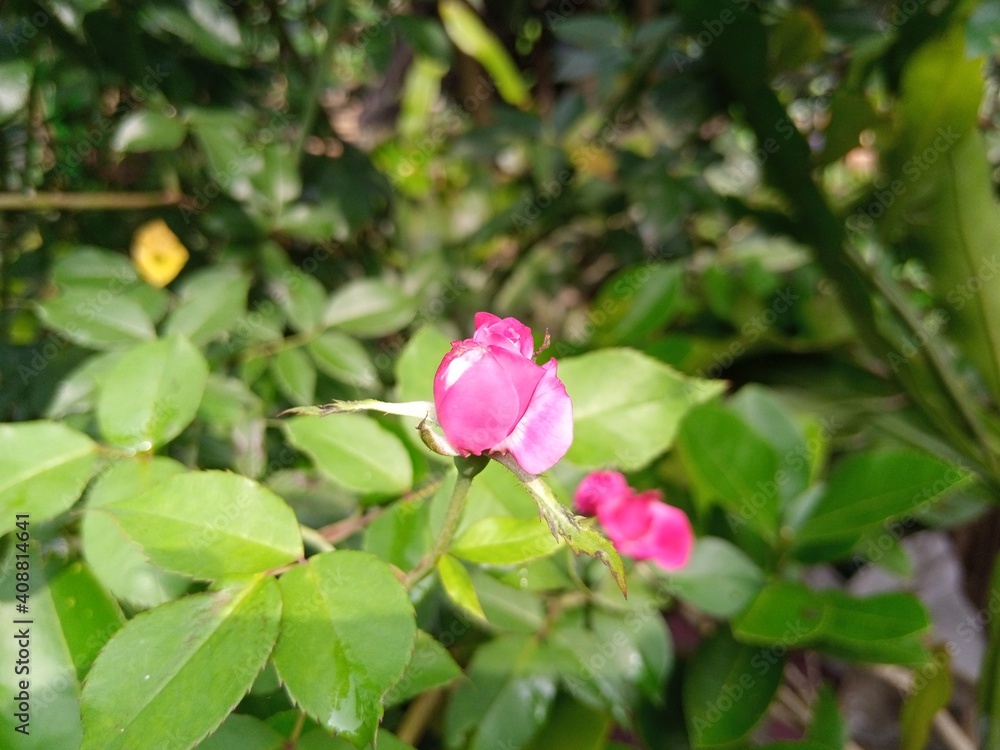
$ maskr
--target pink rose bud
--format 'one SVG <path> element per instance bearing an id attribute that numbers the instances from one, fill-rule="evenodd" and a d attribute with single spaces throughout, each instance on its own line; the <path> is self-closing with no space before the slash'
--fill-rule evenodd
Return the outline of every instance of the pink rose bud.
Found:
<path id="1" fill-rule="evenodd" d="M 639 560 L 651 560 L 665 570 L 677 570 L 687 564 L 694 544 L 694 535 L 688 516 L 679 509 L 664 503 L 661 491 L 653 490 L 637 493 L 628 485 L 623 475 L 616 472 L 597 472 L 586 476 L 576 491 L 575 503 L 579 512 L 594 512 L 619 552 Z"/>
<path id="2" fill-rule="evenodd" d="M 488 452 L 509 453 L 527 473 L 538 474 L 552 467 L 567 451 L 572 441 L 572 405 L 564 386 L 556 374 L 557 364 L 554 358 L 541 367 L 534 362 L 534 342 L 529 328 L 513 318 L 502 319 L 481 311 L 475 315 L 475 332 L 471 339 L 452 342 L 452 349 L 444 358 L 435 375 L 434 398 L 438 421 L 449 443 L 463 456 L 478 455 Z"/>
<path id="3" fill-rule="evenodd" d="M 598 513 L 601 506 L 606 502 L 617 502 L 622 498 L 630 496 L 632 492 L 625 477 L 621 473 L 612 471 L 602 471 L 589 474 L 580 483 L 575 493 L 574 500 L 574 505 L 578 513 L 585 515 L 594 515 Z"/>

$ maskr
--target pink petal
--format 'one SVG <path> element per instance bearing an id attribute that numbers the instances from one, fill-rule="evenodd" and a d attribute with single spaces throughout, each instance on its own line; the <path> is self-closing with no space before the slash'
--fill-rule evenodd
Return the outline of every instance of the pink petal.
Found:
<path id="1" fill-rule="evenodd" d="M 548 361 L 542 368 L 543 374 L 534 391 L 523 415 L 511 433 L 496 449 L 512 454 L 520 466 L 528 473 L 538 474 L 550 468 L 563 457 L 570 447 L 573 437 L 572 405 L 564 385 L 557 377 L 557 364 L 555 359 Z"/>
<path id="2" fill-rule="evenodd" d="M 661 502 L 655 511 L 651 531 L 652 553 L 647 556 L 662 568 L 669 571 L 679 569 L 685 566 L 690 558 L 694 543 L 694 536 L 690 521 L 685 513 L 679 509 Z"/>
<path id="3" fill-rule="evenodd" d="M 578 513 L 589 515 L 596 515 L 603 504 L 613 499 L 617 499 L 632 494 L 626 479 L 621 473 L 613 471 L 601 471 L 589 474 L 581 481 L 575 493 L 574 500 L 574 505 Z"/>
<path id="4" fill-rule="evenodd" d="M 517 393 L 517 414 L 515 423 L 522 418 L 530 403 L 536 390 L 546 371 L 542 367 L 512 351 L 494 346 L 486 346 L 489 356 L 493 357 L 497 364 L 506 373 Z"/>
<path id="5" fill-rule="evenodd" d="M 477 331 L 481 328 L 488 326 L 500 321 L 501 319 L 494 314 L 487 312 L 477 312 L 474 317 L 474 322 L 475 330 Z"/>
<path id="6" fill-rule="evenodd" d="M 481 312 L 476 314 L 475 321 L 476 328 L 473 338 L 477 343 L 499 347 L 517 353 L 528 359 L 533 359 L 534 353 L 534 342 L 530 328 L 513 317 L 501 319 L 491 313 Z"/>
<path id="7" fill-rule="evenodd" d="M 654 506 L 659 503 L 660 494 L 656 490 L 635 494 L 630 490 L 627 495 L 611 499 L 600 506 L 598 512 L 598 517 L 605 530 L 620 552 L 634 557 L 643 554 L 646 548 L 641 546 L 643 537 L 649 530 Z"/>
<path id="8" fill-rule="evenodd" d="M 443 360 L 436 373 L 434 383 L 434 398 L 438 419 L 448 441 L 464 455 L 477 454 L 490 450 L 505 438 L 515 426 L 522 410 L 518 390 L 507 371 L 487 347 L 480 346 L 468 340 L 458 344 Z"/>

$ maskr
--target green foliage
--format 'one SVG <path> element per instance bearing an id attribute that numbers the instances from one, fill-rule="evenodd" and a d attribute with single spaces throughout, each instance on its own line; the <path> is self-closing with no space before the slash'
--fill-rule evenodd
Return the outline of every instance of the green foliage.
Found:
<path id="1" fill-rule="evenodd" d="M 720 393 L 722 384 L 685 378 L 671 368 L 637 352 L 624 349 L 605 349 L 565 361 L 560 370 L 560 376 L 574 400 L 574 442 L 569 454 L 570 461 L 588 467 L 613 466 L 628 470 L 640 468 L 672 445 L 680 421 L 687 409 Z"/>
<path id="2" fill-rule="evenodd" d="M 269 576 L 216 592 L 190 596 L 149 611 L 129 622 L 102 652 L 88 676 L 81 701 L 84 730 L 83 748 L 135 748 L 154 736 L 182 746 L 195 743 L 217 727 L 244 694 L 267 659 L 277 637 L 282 608 L 277 585 Z M 189 694 L 199 694 L 198 702 L 186 699 Z"/>
<path id="3" fill-rule="evenodd" d="M 274 661 L 281 679 L 298 704 L 327 728 L 359 742 L 363 746 L 373 741 L 382 712 L 382 696 L 398 681 L 410 659 L 416 633 L 413 611 L 405 590 L 384 563 L 366 553 L 348 551 L 319 554 L 281 578 L 282 609 L 281 636 L 275 648 Z"/>
<path id="4" fill-rule="evenodd" d="M 872 596 L 849 594 L 871 564 L 904 579 L 921 566 L 908 535 L 942 527 L 974 540 L 1000 485 L 1000 265 L 996 253 L 999 110 L 984 93 L 996 91 L 1000 3 L 875 4 L 684 1 L 678 3 L 288 2 L 11 2 L 0 13 L 0 621 L 31 620 L 30 648 L 0 637 L 0 663 L 14 665 L 30 650 L 30 672 L 0 672 L 0 745 L 57 750 L 120 748 L 359 750 L 617 750 L 633 737 L 650 747 L 843 749 L 849 742 L 850 677 L 913 672 L 898 719 L 902 748 L 926 746 L 942 711 L 972 709 L 954 683 L 940 613 L 904 582 Z M 454 341 L 470 337 L 476 311 L 516 317 L 533 328 L 540 362 L 552 356 L 573 403 L 573 445 L 542 477 L 527 476 L 510 456 L 497 456 L 471 480 L 428 446 L 435 372 Z M 598 521 L 576 515 L 571 493 L 589 470 L 622 470 L 636 490 L 656 489 L 690 517 L 697 538 L 688 564 L 669 571 L 617 551 Z M 1000 574 L 967 566 L 968 591 L 989 590 L 973 630 L 988 641 L 977 694 L 982 747 L 1000 745 Z M 29 703 L 30 734 L 19 733 L 18 702 Z"/>

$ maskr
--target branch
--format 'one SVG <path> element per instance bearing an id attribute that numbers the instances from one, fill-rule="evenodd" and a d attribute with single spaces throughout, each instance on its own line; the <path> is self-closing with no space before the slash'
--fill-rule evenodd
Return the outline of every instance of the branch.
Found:
<path id="1" fill-rule="evenodd" d="M 60 210 L 80 211 L 93 210 L 132 210 L 175 205 L 181 202 L 183 194 L 179 192 L 167 191 L 158 193 L 110 192 L 45 192 L 25 194 L 19 193 L 0 193 L 0 211 L 37 211 Z"/>

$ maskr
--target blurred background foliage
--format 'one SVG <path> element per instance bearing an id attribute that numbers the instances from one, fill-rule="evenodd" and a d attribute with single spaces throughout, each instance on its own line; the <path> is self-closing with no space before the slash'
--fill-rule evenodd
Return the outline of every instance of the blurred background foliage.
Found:
<path id="1" fill-rule="evenodd" d="M 601 624 L 545 619 L 537 600 L 481 572 L 475 585 L 493 629 L 445 642 L 476 684 L 492 686 L 477 699 L 460 688 L 419 747 L 726 747 L 741 742 L 799 737 L 797 748 L 845 747 L 847 731 L 864 747 L 961 747 L 961 735 L 1000 748 L 1000 651 L 979 617 L 1000 594 L 991 575 L 1000 537 L 995 501 L 1000 483 L 1000 98 L 1000 3 L 995 0 L 616 2 L 611 0 L 383 2 L 284 0 L 8 0 L 0 9 L 0 412 L 4 421 L 55 420 L 139 454 L 154 448 L 190 467 L 233 470 L 268 484 L 314 529 L 435 478 L 440 468 L 398 423 L 414 470 L 334 485 L 308 468 L 309 427 L 273 420 L 283 408 L 341 398 L 428 398 L 427 374 L 480 309 L 518 317 L 553 338 L 546 356 L 567 358 L 610 347 L 629 347 L 690 376 L 726 379 L 735 397 L 692 408 L 678 430 L 678 451 L 645 453 L 643 430 L 615 456 L 578 454 L 577 466 L 616 465 L 691 512 L 702 535 L 720 540 L 672 590 L 686 604 L 670 614 L 677 657 L 638 652 L 650 672 L 624 671 L 577 690 L 551 687 L 567 653 L 585 651 Z M 941 644 L 960 637 L 939 619 L 949 607 L 974 624 L 979 652 L 918 689 L 898 685 L 835 660 L 916 665 L 931 655 L 913 633 L 927 626 L 909 600 L 879 602 L 905 626 L 886 635 L 823 589 L 855 586 L 855 594 L 899 587 L 920 592 Z M 144 358 L 129 357 L 153 340 L 200 385 L 189 417 L 170 416 L 149 436 L 114 431 L 129 415 L 114 414 L 113 401 L 142 402 Z M 727 667 L 794 645 L 793 695 L 777 669 L 723 720 L 708 719 Z M 155 586 L 115 579 L 115 562 L 98 555 L 88 563 L 130 614 L 185 592 L 187 581 L 156 571 Z M 791 643 L 765 615 L 805 598 L 811 607 L 829 607 L 854 626 L 825 625 Z M 46 533 L 57 568 L 81 556 L 74 518 L 60 517 Z M 262 686 L 240 708 L 286 739 L 287 720 Z M 745 499 L 777 482 L 773 508 L 740 516 Z M 958 737 L 930 729 L 930 715 L 950 704 Z M 556 623 L 573 635 L 562 652 L 538 634 Z M 399 729 L 410 694 L 387 720 Z M 933 569 L 955 576 L 931 591 Z M 714 601 L 716 584 L 743 594 Z M 878 567 L 891 581 L 863 582 Z M 399 565 L 405 550 L 381 555 Z"/>

